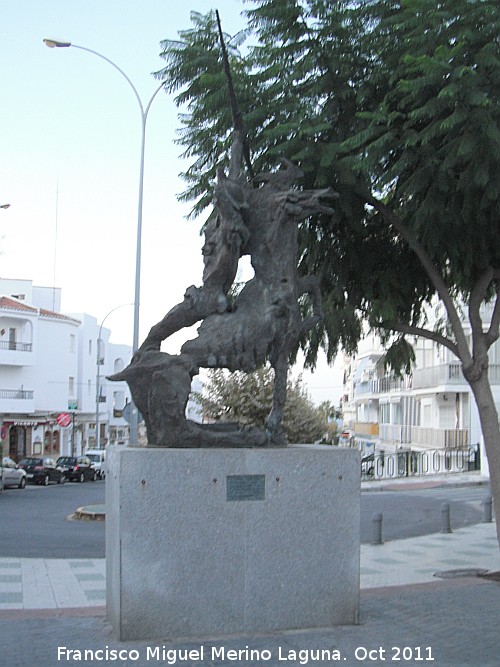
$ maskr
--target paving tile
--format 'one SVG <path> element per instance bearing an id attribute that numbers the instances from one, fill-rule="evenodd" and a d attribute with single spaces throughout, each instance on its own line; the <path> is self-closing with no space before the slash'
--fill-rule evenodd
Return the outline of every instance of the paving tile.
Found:
<path id="1" fill-rule="evenodd" d="M 100 589 L 96 590 L 86 590 L 85 593 L 89 601 L 95 602 L 100 601 L 105 601 L 106 599 L 106 590 L 104 589 Z"/>
<path id="2" fill-rule="evenodd" d="M 75 574 L 76 578 L 79 582 L 92 581 L 101 581 L 101 582 L 105 581 L 105 580 L 104 576 L 100 573 L 77 573 L 76 576 Z"/>
<path id="3" fill-rule="evenodd" d="M 496 538 L 496 527 L 493 522 L 458 530 L 450 535 L 434 535 L 387 542 L 380 545 L 361 545 L 360 564 L 360 580 L 362 589 L 371 589 L 417 583 L 436 582 L 434 574 L 442 570 L 474 567 L 495 571 L 500 570 L 500 555 Z M 78 607 L 87 607 L 104 604 L 106 597 L 106 559 L 0 559 L 0 610 L 11 609 L 50 609 Z"/>
<path id="4" fill-rule="evenodd" d="M 21 569 L 21 561 L 9 561 L 5 559 L 0 559 L 0 570 L 4 570 Z"/>
<path id="5" fill-rule="evenodd" d="M 15 574 L 10 574 L 6 575 L 4 574 L 0 574 L 0 584 L 7 583 L 22 583 L 22 578 L 20 574 L 19 575 Z"/>
<path id="6" fill-rule="evenodd" d="M 13 603 L 23 603 L 23 593 L 18 591 L 2 591 L 0 594 L 0 604 Z"/>
<path id="7" fill-rule="evenodd" d="M 91 559 L 87 559 L 83 560 L 69 560 L 68 563 L 69 567 L 73 569 L 86 568 L 92 568 L 94 565 L 94 561 Z"/>

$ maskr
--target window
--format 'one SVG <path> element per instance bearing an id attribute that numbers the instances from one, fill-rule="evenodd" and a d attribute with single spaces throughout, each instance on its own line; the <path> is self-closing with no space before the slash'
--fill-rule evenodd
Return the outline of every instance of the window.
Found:
<path id="1" fill-rule="evenodd" d="M 74 396 L 75 390 L 75 378 L 70 376 L 69 379 L 69 384 L 68 388 L 69 394 L 70 396 Z"/>
<path id="2" fill-rule="evenodd" d="M 12 350 L 18 349 L 17 348 L 16 342 L 17 338 L 17 333 L 15 328 L 9 328 L 9 349 Z"/>
<path id="3" fill-rule="evenodd" d="M 390 422 L 390 404 L 386 403 L 383 403 L 379 404 L 379 423 L 384 424 L 389 424 Z"/>
<path id="4" fill-rule="evenodd" d="M 88 342 L 88 353 L 90 357 L 92 354 L 92 339 L 89 339 Z"/>

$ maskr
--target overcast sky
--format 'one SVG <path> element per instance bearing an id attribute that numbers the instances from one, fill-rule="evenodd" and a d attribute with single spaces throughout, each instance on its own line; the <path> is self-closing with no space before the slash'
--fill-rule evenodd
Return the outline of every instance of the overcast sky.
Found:
<path id="1" fill-rule="evenodd" d="M 123 70 L 134 84 L 145 107 L 159 84 L 150 74 L 162 67 L 160 41 L 177 38 L 178 31 L 190 27 L 189 12 L 219 8 L 225 32 L 233 34 L 245 24 L 240 14 L 246 5 L 238 0 L 190 0 L 182 4 L 171 0 L 19 0 L 3 5 L 0 47 L 1 106 L 0 204 L 11 203 L 9 210 L 0 210 L 0 277 L 32 279 L 35 285 L 61 287 L 63 312 L 88 312 L 101 321 L 113 308 L 133 302 L 134 295 L 141 115 L 133 90 L 115 68 L 97 56 L 80 49 L 46 48 L 43 38 L 55 38 L 99 52 Z M 201 283 L 201 220 L 186 221 L 189 206 L 177 202 L 176 195 L 185 188 L 178 175 L 185 167 L 179 157 L 181 150 L 174 142 L 179 123 L 173 98 L 161 91 L 153 101 L 147 122 L 142 247 L 140 338 L 174 305 L 182 300 L 186 286 Z M 340 394 L 339 377 L 321 364 L 321 371 L 305 378 L 315 401 L 330 399 L 337 403 Z M 106 319 L 115 342 L 132 344 L 133 307 L 124 305 Z M 174 352 L 180 336 L 166 350 Z"/>

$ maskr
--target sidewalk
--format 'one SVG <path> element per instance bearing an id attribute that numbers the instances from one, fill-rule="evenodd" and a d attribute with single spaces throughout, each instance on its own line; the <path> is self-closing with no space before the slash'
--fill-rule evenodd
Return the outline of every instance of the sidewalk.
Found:
<path id="1" fill-rule="evenodd" d="M 445 486 L 451 487 L 470 486 L 489 486 L 489 478 L 481 476 L 480 471 L 474 471 L 455 474 L 451 473 L 436 475 L 405 477 L 386 478 L 374 480 L 367 480 L 363 479 L 361 482 L 361 488 L 363 492 L 369 491 L 400 490 L 409 490 L 419 488 L 433 488 Z"/>
<path id="2" fill-rule="evenodd" d="M 435 534 L 361 547 L 361 597 L 359 625 L 277 633 L 270 635 L 171 641 L 165 638 L 149 641 L 120 643 L 114 639 L 105 617 L 105 559 L 83 560 L 0 558 L 0 663 L 10 667 L 51 667 L 59 664 L 145 666 L 155 664 L 172 664 L 193 667 L 263 665 L 289 667 L 308 664 L 313 666 L 341 664 L 347 667 L 366 665 L 432 665 L 436 667 L 498 667 L 500 663 L 500 637 L 498 626 L 500 615 L 500 582 L 475 576 L 478 571 L 500 572 L 500 558 L 495 523 L 482 523 L 455 530 L 449 534 Z"/>
<path id="3" fill-rule="evenodd" d="M 483 523 L 459 529 L 449 534 L 440 533 L 389 542 L 379 545 L 361 545 L 360 572 L 361 589 L 367 589 L 423 583 L 436 581 L 435 573 L 449 570 L 480 569 L 491 571 L 500 571 L 500 555 L 494 523 Z M 105 559 L 84 559 L 76 560 L 46 559 L 0 558 L 0 619 L 2 610 L 23 609 L 68 609 L 106 605 Z"/>

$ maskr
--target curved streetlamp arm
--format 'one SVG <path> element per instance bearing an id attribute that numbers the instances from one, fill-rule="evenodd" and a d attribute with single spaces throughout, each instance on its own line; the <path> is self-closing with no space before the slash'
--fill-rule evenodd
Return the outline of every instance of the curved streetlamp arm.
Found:
<path id="1" fill-rule="evenodd" d="M 125 72 L 115 63 L 101 53 L 83 46 L 77 45 L 70 42 L 66 42 L 58 40 L 48 39 L 47 38 L 43 40 L 46 46 L 50 48 L 58 47 L 59 48 L 67 48 L 72 47 L 89 52 L 104 60 L 116 69 L 125 79 L 133 91 L 139 105 L 142 117 L 143 117 L 143 122 L 149 111 L 151 105 L 158 92 L 162 89 L 164 82 L 162 82 L 152 96 L 145 109 L 136 88 L 131 80 Z"/>
<path id="2" fill-rule="evenodd" d="M 134 354 L 138 348 L 140 304 L 140 285 L 142 238 L 142 220 L 143 198 L 145 142 L 147 116 L 152 103 L 159 91 L 163 88 L 165 81 L 162 81 L 151 97 L 145 108 L 134 85 L 126 73 L 110 59 L 98 52 L 83 46 L 75 45 L 70 42 L 45 38 L 43 41 L 48 48 L 68 48 L 72 46 L 95 55 L 104 60 L 116 69 L 125 79 L 133 91 L 139 105 L 141 114 L 141 145 L 139 179 L 136 255 L 136 269 L 134 303 L 134 325 L 132 350 Z M 137 426 L 138 412 L 136 406 L 132 403 L 130 430 L 132 444 L 137 441 Z M 99 366 L 97 363 L 96 400 L 96 427 L 99 419 L 98 407 L 99 377 Z M 102 329 L 101 323 L 99 340 Z"/>
<path id="3" fill-rule="evenodd" d="M 96 343 L 96 399 L 95 421 L 96 443 L 96 448 L 100 449 L 99 417 L 100 395 L 100 346 L 102 339 L 102 331 L 104 323 L 109 316 L 117 310 L 126 306 L 130 306 L 135 305 L 132 303 L 128 303 L 124 304 L 121 304 L 115 307 L 107 313 L 100 324 L 98 336 Z"/>
<path id="4" fill-rule="evenodd" d="M 105 56 L 98 52 L 83 46 L 76 45 L 71 43 L 71 46 L 88 52 L 93 54 L 99 57 L 107 62 L 115 68 L 126 80 L 132 89 L 137 100 L 141 111 L 141 116 L 145 114 L 143 105 L 137 90 L 132 82 L 126 73 L 117 65 L 111 60 Z"/>

